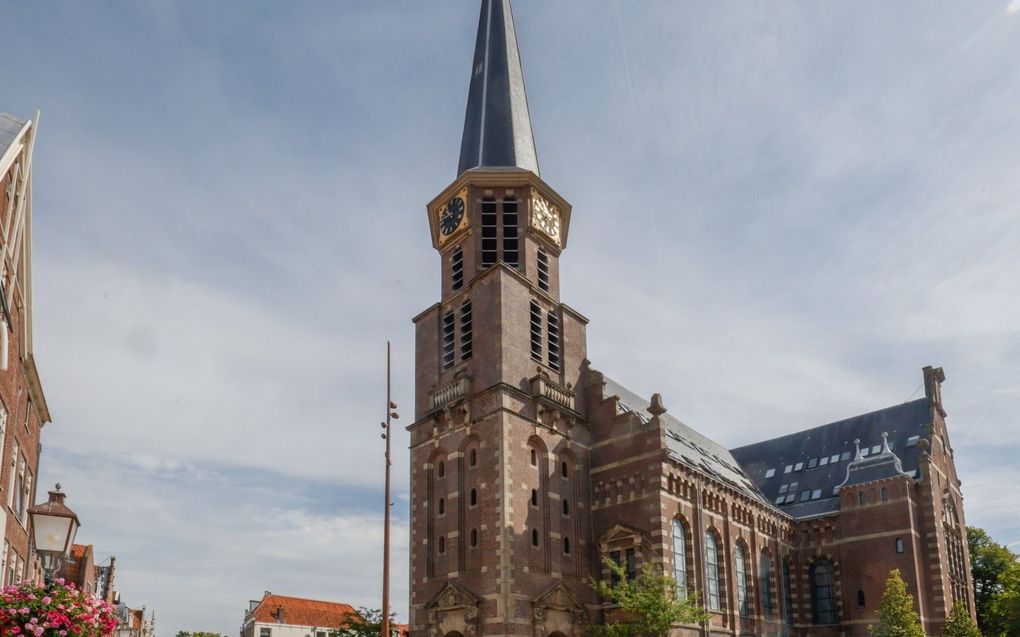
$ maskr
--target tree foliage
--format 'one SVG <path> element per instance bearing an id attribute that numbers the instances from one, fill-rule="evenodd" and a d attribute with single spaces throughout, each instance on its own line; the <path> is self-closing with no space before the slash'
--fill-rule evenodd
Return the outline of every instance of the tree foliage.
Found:
<path id="1" fill-rule="evenodd" d="M 604 563 L 616 577 L 617 583 L 591 580 L 590 584 L 600 596 L 618 606 L 617 619 L 607 621 L 604 625 L 593 627 L 595 634 L 604 637 L 634 637 L 642 634 L 651 637 L 662 637 L 667 636 L 672 625 L 683 623 L 696 624 L 707 621 L 708 615 L 695 595 L 678 596 L 674 579 L 664 574 L 653 564 L 645 563 L 636 577 L 631 580 L 622 566 L 611 560 L 603 559 Z"/>
<path id="2" fill-rule="evenodd" d="M 897 568 L 890 572 L 878 613 L 878 624 L 868 627 L 872 637 L 925 637 L 923 627 L 918 614 L 914 609 L 914 600 L 907 590 L 906 584 Z"/>
<path id="3" fill-rule="evenodd" d="M 347 615 L 339 627 L 332 633 L 333 637 L 381 637 L 383 613 L 380 609 L 370 609 L 362 607 L 351 614 Z M 391 627 L 395 622 L 395 614 L 391 619 Z"/>
<path id="4" fill-rule="evenodd" d="M 981 633 L 976 624 L 971 617 L 966 605 L 962 603 L 954 603 L 949 615 L 943 628 L 942 637 L 982 637 Z"/>
<path id="5" fill-rule="evenodd" d="M 1011 637 L 1020 635 L 1020 562 L 1017 555 L 1004 546 L 995 542 L 983 529 L 968 526 L 967 535 L 975 593 L 976 611 L 979 628 L 984 635 L 993 636 L 1010 635 Z"/>

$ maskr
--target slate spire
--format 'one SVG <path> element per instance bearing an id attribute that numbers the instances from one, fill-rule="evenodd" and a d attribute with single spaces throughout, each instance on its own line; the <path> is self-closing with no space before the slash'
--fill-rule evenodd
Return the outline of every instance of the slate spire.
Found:
<path id="1" fill-rule="evenodd" d="M 539 170 L 510 0 L 483 0 L 482 4 L 463 135 L 458 174 L 477 167 L 514 167 L 526 169 L 539 175 Z"/>

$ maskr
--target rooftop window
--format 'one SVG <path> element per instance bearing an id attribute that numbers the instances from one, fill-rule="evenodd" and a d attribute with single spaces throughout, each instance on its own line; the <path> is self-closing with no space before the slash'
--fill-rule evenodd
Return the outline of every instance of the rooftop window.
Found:
<path id="1" fill-rule="evenodd" d="M 775 468 L 771 468 L 767 470 L 765 474 L 765 478 L 770 478 L 774 477 L 775 473 Z"/>
<path id="2" fill-rule="evenodd" d="M 816 489 L 812 491 L 811 495 L 811 499 L 814 500 L 820 499 L 821 495 L 821 489 Z"/>
<path id="3" fill-rule="evenodd" d="M 818 458 L 810 458 L 808 462 L 808 468 L 810 469 L 814 468 L 818 466 Z"/>
<path id="4" fill-rule="evenodd" d="M 835 454 L 830 457 L 830 463 L 835 463 L 839 461 L 839 454 Z"/>
<path id="5" fill-rule="evenodd" d="M 843 461 L 848 461 L 850 458 L 850 452 L 848 451 L 844 451 L 840 456 L 840 460 Z"/>
<path id="6" fill-rule="evenodd" d="M 829 458 L 827 457 L 823 457 L 825 458 L 821 458 L 819 462 L 819 466 L 825 466 L 830 463 L 829 462 Z"/>
<path id="7" fill-rule="evenodd" d="M 804 463 L 802 462 L 797 462 L 794 468 L 794 471 L 802 471 L 804 467 Z"/>
<path id="8" fill-rule="evenodd" d="M 793 468 L 793 465 L 786 465 L 784 469 L 784 474 L 788 474 L 792 472 Z"/>

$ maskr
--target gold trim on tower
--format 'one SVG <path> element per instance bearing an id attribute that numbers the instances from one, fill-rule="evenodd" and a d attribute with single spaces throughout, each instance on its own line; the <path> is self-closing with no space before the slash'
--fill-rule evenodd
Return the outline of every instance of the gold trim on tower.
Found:
<path id="1" fill-rule="evenodd" d="M 439 247 L 444 245 L 469 226 L 468 193 L 467 188 L 463 188 L 444 203 L 436 207 L 433 212 Z"/>
<path id="2" fill-rule="evenodd" d="M 554 242 L 557 247 L 561 246 L 562 236 L 562 217 L 558 207 L 540 195 L 537 190 L 533 189 L 531 201 L 531 226 L 541 232 Z"/>

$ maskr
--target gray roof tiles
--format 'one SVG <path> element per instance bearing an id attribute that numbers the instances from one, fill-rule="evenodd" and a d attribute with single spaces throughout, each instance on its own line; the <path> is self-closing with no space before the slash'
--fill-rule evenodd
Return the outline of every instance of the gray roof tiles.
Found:
<path id="1" fill-rule="evenodd" d="M 670 453 L 676 460 L 684 462 L 758 500 L 763 502 L 763 497 L 751 479 L 744 472 L 729 450 L 710 439 L 666 412 L 662 417 L 666 423 L 667 433 L 667 443 Z M 647 410 L 651 403 L 607 377 L 603 376 L 605 383 L 605 395 L 618 397 L 618 409 L 635 414 L 644 423 L 649 422 L 650 418 Z"/>
<path id="2" fill-rule="evenodd" d="M 732 450 L 733 455 L 769 501 L 794 517 L 808 517 L 819 514 L 829 507 L 833 510 L 838 509 L 837 488 L 845 483 L 854 484 L 897 475 L 888 467 L 896 465 L 889 460 L 865 462 L 855 468 L 853 480 L 847 482 L 848 472 L 856 450 L 853 442 L 859 438 L 863 450 L 867 449 L 867 458 L 881 453 L 882 433 L 888 432 L 893 453 L 897 456 L 903 473 L 916 476 L 918 453 L 915 442 L 931 419 L 930 404 L 926 397 L 917 400 Z M 807 500 L 802 500 L 804 492 L 808 492 Z"/>
<path id="3" fill-rule="evenodd" d="M 29 120 L 21 119 L 7 113 L 0 113 L 0 156 L 7 152 L 8 149 L 21 132 Z"/>
<path id="4" fill-rule="evenodd" d="M 539 169 L 510 0 L 483 0 L 482 4 L 461 148 L 458 175 L 474 168 L 514 167 L 529 170 L 538 175 Z"/>

